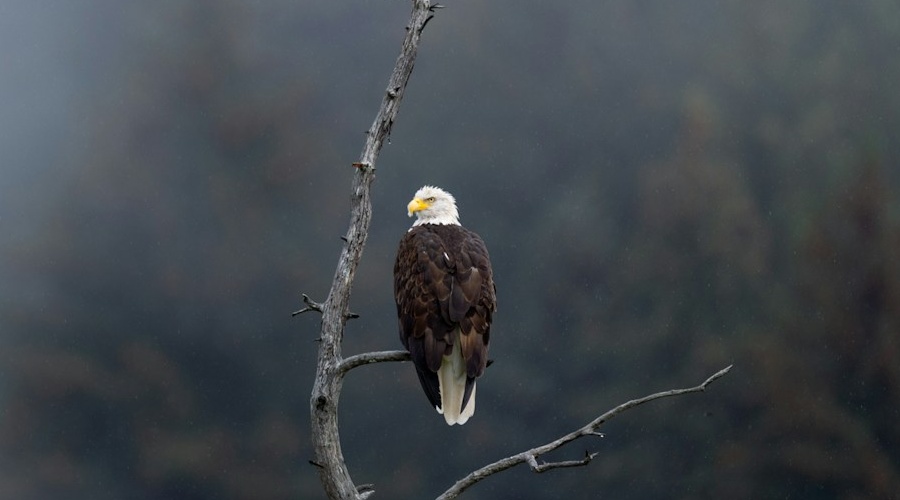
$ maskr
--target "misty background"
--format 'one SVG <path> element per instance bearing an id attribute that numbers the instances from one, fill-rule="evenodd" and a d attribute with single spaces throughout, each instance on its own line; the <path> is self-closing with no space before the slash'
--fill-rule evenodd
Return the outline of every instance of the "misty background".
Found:
<path id="1" fill-rule="evenodd" d="M 432 498 L 473 469 L 567 433 L 621 402 L 657 391 L 692 386 L 732 362 L 735 369 L 703 394 L 656 402 L 629 412 L 603 426 L 606 437 L 576 442 L 546 459 L 563 460 L 600 452 L 590 466 L 535 475 L 524 466 L 487 479 L 465 494 L 470 499 L 679 498 L 891 498 L 900 490 L 900 209 L 897 186 L 900 169 L 900 5 L 893 0 L 492 1 L 449 0 L 427 27 L 399 118 L 376 166 L 373 224 L 353 292 L 344 353 L 400 349 L 392 293 L 392 267 L 397 242 L 409 225 L 405 205 L 420 185 L 437 184 L 457 196 L 463 224 L 483 235 L 494 261 L 499 306 L 492 334 L 492 365 L 479 383 L 477 414 L 465 427 L 449 427 L 428 405 L 408 362 L 361 367 L 347 376 L 340 407 L 344 453 L 356 484 L 375 483 L 378 498 Z M 231 1 L 159 2 L 6 0 L 0 11 L 0 499 L 251 499 L 322 498 L 309 441 L 308 403 L 320 320 L 312 314 L 291 318 L 302 293 L 325 300 L 348 221 L 351 175 L 404 36 L 409 1 Z"/>

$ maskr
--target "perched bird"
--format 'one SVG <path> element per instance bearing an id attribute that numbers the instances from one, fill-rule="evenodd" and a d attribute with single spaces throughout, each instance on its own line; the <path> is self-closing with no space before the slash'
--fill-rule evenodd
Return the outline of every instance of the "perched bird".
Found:
<path id="1" fill-rule="evenodd" d="M 488 251 L 479 235 L 461 226 L 455 200 L 451 194 L 437 187 L 425 186 L 418 190 L 407 206 L 409 216 L 417 215 L 417 219 L 400 241 L 394 268 L 394 289 L 401 341 L 410 353 L 423 389 L 430 402 L 444 417 L 448 425 L 464 424 L 475 412 L 476 378 L 482 375 L 487 364 L 492 316 L 496 309 L 496 293 Z"/>

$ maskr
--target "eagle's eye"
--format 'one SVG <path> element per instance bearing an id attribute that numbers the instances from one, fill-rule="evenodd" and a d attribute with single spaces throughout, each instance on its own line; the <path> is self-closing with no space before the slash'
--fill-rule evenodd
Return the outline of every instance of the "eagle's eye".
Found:
<path id="1" fill-rule="evenodd" d="M 427 197 L 425 201 L 429 203 L 433 203 L 435 201 L 435 197 Z"/>

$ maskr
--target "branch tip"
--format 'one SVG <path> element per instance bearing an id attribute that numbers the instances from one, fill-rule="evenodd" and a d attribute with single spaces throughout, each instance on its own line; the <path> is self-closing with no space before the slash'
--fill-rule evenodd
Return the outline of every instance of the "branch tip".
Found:
<path id="1" fill-rule="evenodd" d="M 714 381 L 723 376 L 729 372 L 733 366 L 733 364 L 724 368 L 711 376 L 700 385 L 700 390 L 705 391 L 706 387 Z"/>
<path id="2" fill-rule="evenodd" d="M 435 15 L 431 14 L 425 20 L 422 24 L 422 25 L 419 29 L 419 33 L 421 33 L 427 25 L 428 23 L 434 16 Z M 433 12 L 432 8 L 429 8 L 429 12 Z"/>

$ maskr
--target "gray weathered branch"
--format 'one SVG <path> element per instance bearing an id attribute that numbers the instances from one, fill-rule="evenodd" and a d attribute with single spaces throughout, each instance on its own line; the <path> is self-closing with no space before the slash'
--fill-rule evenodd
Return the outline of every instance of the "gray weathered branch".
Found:
<path id="1" fill-rule="evenodd" d="M 485 478 L 523 463 L 528 463 L 533 471 L 538 473 L 555 468 L 587 465 L 594 458 L 595 454 L 587 453 L 582 460 L 548 463 L 538 463 L 537 458 L 581 437 L 603 435 L 598 432 L 598 428 L 603 424 L 626 410 L 657 399 L 705 391 L 706 387 L 717 379 L 725 375 L 732 367 L 728 366 L 709 377 L 700 385 L 684 389 L 676 389 L 657 393 L 626 402 L 606 412 L 584 426 L 554 441 L 497 461 L 481 468 L 471 473 L 459 481 L 437 498 L 440 500 L 447 500 L 455 498 L 466 489 Z"/>
<path id="2" fill-rule="evenodd" d="M 353 483 L 342 454 L 338 429 L 338 403 L 344 375 L 356 362 L 365 363 L 361 358 L 342 360 L 341 345 L 346 322 L 350 316 L 349 302 L 354 276 L 365 245 L 372 213 L 370 186 L 374 179 L 375 163 L 382 146 L 389 136 L 414 65 L 421 34 L 426 22 L 432 17 L 434 5 L 428 0 L 414 0 L 405 38 L 378 112 L 372 125 L 366 135 L 366 142 L 358 161 L 353 163 L 354 171 L 351 196 L 351 220 L 327 300 L 321 305 L 322 323 L 315 382 L 310 399 L 311 431 L 317 469 L 326 495 L 332 499 L 359 499 L 371 495 L 373 491 L 369 486 L 359 489 Z M 307 310 L 318 310 L 307 302 Z"/>
<path id="3" fill-rule="evenodd" d="M 342 374 L 354 368 L 367 364 L 382 362 L 396 362 L 411 361 L 411 354 L 407 351 L 401 351 L 387 351 L 363 353 L 346 358 L 339 364 L 338 369 Z"/>

